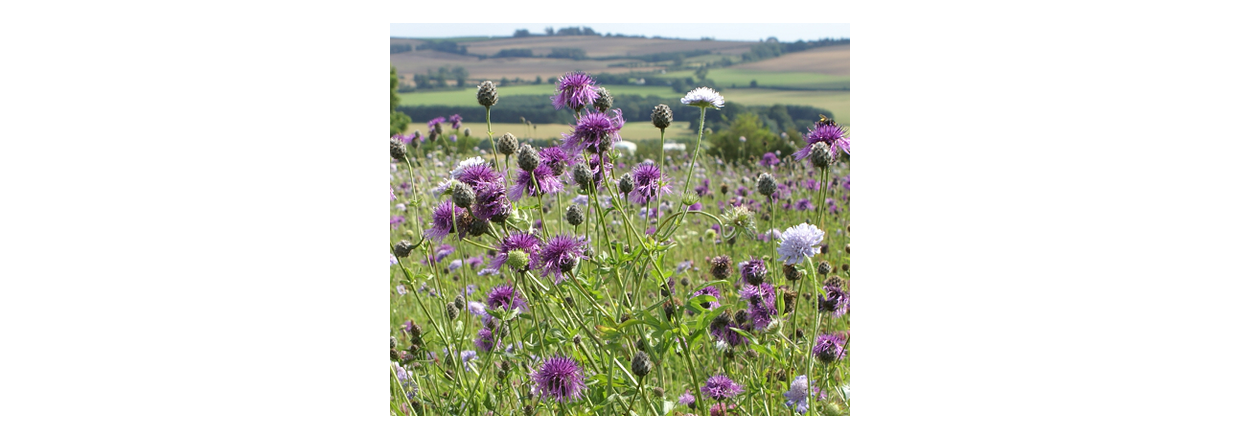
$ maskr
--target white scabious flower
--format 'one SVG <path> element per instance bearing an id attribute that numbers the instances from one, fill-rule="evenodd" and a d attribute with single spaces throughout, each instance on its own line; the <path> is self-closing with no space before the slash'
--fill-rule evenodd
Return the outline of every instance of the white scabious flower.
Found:
<path id="1" fill-rule="evenodd" d="M 705 87 L 699 87 L 687 93 L 681 100 L 682 104 L 696 106 L 704 108 L 710 106 L 720 109 L 724 106 L 724 97 L 712 89 Z"/>
<path id="2" fill-rule="evenodd" d="M 459 178 L 460 174 L 468 167 L 476 165 L 480 165 L 485 163 L 484 159 L 478 156 L 473 157 L 459 162 L 458 166 L 451 171 L 451 175 L 453 179 Z"/>
<path id="3" fill-rule="evenodd" d="M 438 185 L 432 189 L 432 193 L 435 197 L 439 197 L 447 191 L 455 180 L 451 178 L 446 178 Z"/>
<path id="4" fill-rule="evenodd" d="M 799 264 L 807 257 L 813 256 L 819 252 L 819 245 L 824 237 L 825 233 L 817 227 L 806 223 L 787 228 L 783 233 L 777 251 L 779 255 L 778 260 L 790 264 Z"/>

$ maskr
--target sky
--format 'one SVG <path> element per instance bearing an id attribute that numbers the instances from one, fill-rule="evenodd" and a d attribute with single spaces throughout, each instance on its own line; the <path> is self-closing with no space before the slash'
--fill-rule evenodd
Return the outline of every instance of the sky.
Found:
<path id="1" fill-rule="evenodd" d="M 835 38 L 850 37 L 850 24 L 812 24 L 800 23 L 790 24 L 768 23 L 746 24 L 707 24 L 703 23 L 685 24 L 658 23 L 654 24 L 592 23 L 538 23 L 516 24 L 488 23 L 462 24 L 430 23 L 390 23 L 390 37 L 412 37 L 435 38 L 471 36 L 512 36 L 516 29 L 526 29 L 535 34 L 543 34 L 546 27 L 550 26 L 555 28 L 585 26 L 601 34 L 615 33 L 688 39 L 699 39 L 703 37 L 712 37 L 718 40 L 754 41 L 774 37 L 781 41 L 790 42 L 798 40 L 816 40 L 824 38 Z"/>

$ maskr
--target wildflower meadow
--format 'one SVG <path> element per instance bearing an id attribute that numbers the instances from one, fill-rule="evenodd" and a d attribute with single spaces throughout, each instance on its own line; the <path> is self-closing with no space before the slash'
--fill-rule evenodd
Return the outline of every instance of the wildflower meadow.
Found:
<path id="1" fill-rule="evenodd" d="M 849 277 L 850 143 L 847 130 L 825 116 L 804 130 L 789 155 L 768 152 L 752 159 L 726 160 L 702 142 L 705 116 L 728 105 L 726 97 L 706 86 L 689 91 L 679 102 L 697 111 L 678 115 L 662 103 L 637 116 L 611 107 L 612 98 L 588 73 L 570 72 L 558 78 L 551 103 L 573 117 L 572 129 L 540 149 L 533 140 L 491 130 L 491 110 L 504 107 L 503 91 L 488 80 L 477 87 L 477 103 L 485 109 L 486 121 L 463 121 L 459 115 L 442 115 L 411 134 L 397 134 L 390 139 L 390 414 L 401 416 L 486 415 L 798 416 L 850 415 L 850 286 Z M 625 124 L 651 124 L 662 133 L 674 120 L 698 120 L 696 144 L 685 150 L 659 150 L 656 157 L 640 157 L 616 147 Z"/>

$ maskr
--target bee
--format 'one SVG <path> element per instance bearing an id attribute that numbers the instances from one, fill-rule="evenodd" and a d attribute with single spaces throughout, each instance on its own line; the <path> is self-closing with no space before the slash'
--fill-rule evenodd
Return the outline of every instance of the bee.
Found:
<path id="1" fill-rule="evenodd" d="M 821 125 L 824 125 L 835 126 L 836 124 L 834 120 L 829 118 L 824 115 L 820 114 L 820 120 L 817 122 Z"/>

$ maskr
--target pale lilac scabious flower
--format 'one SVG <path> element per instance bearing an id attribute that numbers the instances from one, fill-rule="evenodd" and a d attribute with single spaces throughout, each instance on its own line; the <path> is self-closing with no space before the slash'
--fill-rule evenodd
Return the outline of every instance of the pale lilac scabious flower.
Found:
<path id="1" fill-rule="evenodd" d="M 716 375 L 707 379 L 705 385 L 700 389 L 703 393 L 716 400 L 723 400 L 732 398 L 744 391 L 743 387 L 733 381 L 725 375 Z"/>
<path id="2" fill-rule="evenodd" d="M 453 134 L 449 136 L 449 140 L 454 143 L 457 142 L 457 136 L 454 134 Z"/>
<path id="3" fill-rule="evenodd" d="M 394 208 L 398 211 L 406 211 L 407 208 L 406 207 L 403 203 L 399 203 L 394 206 Z"/>
<path id="4" fill-rule="evenodd" d="M 393 254 L 390 254 L 390 266 L 398 264 L 398 260 L 396 258 Z"/>
<path id="5" fill-rule="evenodd" d="M 564 279 L 562 268 L 568 260 L 576 259 L 578 265 L 581 259 L 588 259 L 583 252 L 584 239 L 566 235 L 559 235 L 549 239 L 538 256 L 537 265 L 542 268 L 542 276 L 547 277 L 554 275 L 554 280 L 557 284 Z"/>
<path id="6" fill-rule="evenodd" d="M 788 391 L 782 395 L 787 399 L 785 405 L 790 408 L 794 408 L 800 414 L 804 414 L 808 409 L 808 399 L 810 391 L 810 384 L 806 375 L 800 375 L 793 380 Z"/>
<path id="7" fill-rule="evenodd" d="M 660 180 L 661 172 L 658 166 L 650 163 L 642 163 L 633 167 L 632 173 L 634 186 L 628 197 L 631 202 L 641 205 L 647 203 L 659 194 L 671 194 L 671 189 Z"/>
<path id="8" fill-rule="evenodd" d="M 549 357 L 531 376 L 540 395 L 551 398 L 559 402 L 574 401 L 582 397 L 585 388 L 583 371 L 576 361 L 569 357 Z"/>
<path id="9" fill-rule="evenodd" d="M 403 296 L 407 294 L 407 291 L 404 285 L 397 285 L 396 290 L 399 295 Z"/>
<path id="10" fill-rule="evenodd" d="M 493 288 L 487 295 L 487 305 L 493 309 L 500 309 L 511 310 L 515 309 L 522 310 L 527 310 L 527 304 L 518 291 L 513 286 L 506 284 L 502 284 Z"/>
<path id="11" fill-rule="evenodd" d="M 841 150 L 845 154 L 850 154 L 850 141 L 847 137 L 844 129 L 836 125 L 832 122 L 828 123 L 816 122 L 814 127 L 811 127 L 804 138 L 807 145 L 793 155 L 795 160 L 802 160 L 808 157 L 813 145 L 818 142 L 824 142 L 828 147 L 829 153 L 833 156 L 837 156 Z"/>
<path id="12" fill-rule="evenodd" d="M 824 237 L 824 232 L 815 226 L 805 223 L 784 230 L 777 251 L 779 255 L 778 260 L 790 264 L 798 264 L 819 252 L 819 246 Z"/>
<path id="13" fill-rule="evenodd" d="M 556 94 L 551 97 L 554 107 L 558 110 L 566 106 L 576 110 L 592 105 L 594 101 L 598 96 L 594 81 L 590 76 L 582 72 L 569 72 L 558 79 Z"/>
<path id="14" fill-rule="evenodd" d="M 485 305 L 478 301 L 469 301 L 467 304 L 467 310 L 472 314 L 480 317 L 489 316 L 485 310 Z"/>
<path id="15" fill-rule="evenodd" d="M 681 100 L 682 104 L 696 106 L 704 108 L 711 106 L 717 109 L 721 109 L 724 105 L 724 97 L 712 89 L 705 87 L 700 87 L 688 92 Z"/>
<path id="16" fill-rule="evenodd" d="M 758 286 L 750 285 L 746 285 L 742 287 L 739 293 L 742 298 L 747 301 L 748 307 L 747 311 L 754 330 L 761 330 L 767 327 L 777 312 L 774 288 L 770 284 L 762 283 Z"/>
<path id="17" fill-rule="evenodd" d="M 540 252 L 541 246 L 541 240 L 535 235 L 527 233 L 522 231 L 518 231 L 500 240 L 497 251 L 497 255 L 493 258 L 489 267 L 496 270 L 500 269 L 506 262 L 510 251 L 519 249 L 526 253 L 532 262 Z"/>
<path id="18" fill-rule="evenodd" d="M 461 259 L 456 259 L 452 261 L 451 261 L 448 266 L 447 268 L 449 272 L 455 271 L 463 266 L 463 263 Z"/>
<path id="19" fill-rule="evenodd" d="M 471 350 L 466 350 L 461 352 L 462 363 L 465 365 L 465 371 L 471 371 L 469 361 L 477 357 L 476 351 Z"/>
<path id="20" fill-rule="evenodd" d="M 584 149 L 597 154 L 599 145 L 605 138 L 610 138 L 613 144 L 622 140 L 619 132 L 625 123 L 621 110 L 618 108 L 611 111 L 615 114 L 609 118 L 605 112 L 596 113 L 587 111 L 577 120 L 572 133 L 563 135 L 563 143 L 562 148 L 571 155 L 576 156 L 580 155 Z"/>
<path id="21" fill-rule="evenodd" d="M 589 197 L 585 195 L 578 195 L 570 201 L 575 204 L 584 206 L 589 204 Z"/>

